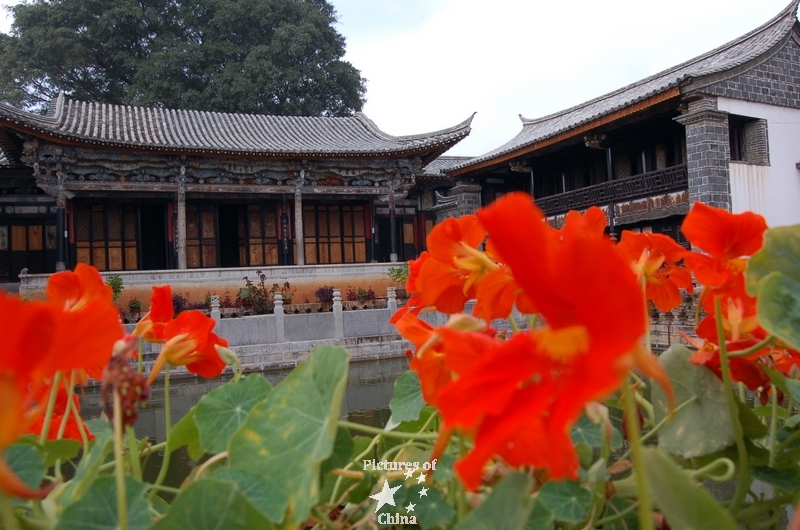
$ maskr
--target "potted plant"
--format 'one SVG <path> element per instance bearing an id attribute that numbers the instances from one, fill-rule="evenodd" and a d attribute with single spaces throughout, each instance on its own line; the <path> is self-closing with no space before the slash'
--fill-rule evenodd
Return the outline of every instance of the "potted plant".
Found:
<path id="1" fill-rule="evenodd" d="M 271 292 L 274 293 L 280 292 L 284 305 L 288 305 L 292 303 L 293 296 L 295 295 L 296 291 L 292 289 L 290 283 L 287 281 L 280 287 L 278 283 L 274 283 Z"/>
<path id="2" fill-rule="evenodd" d="M 407 298 L 406 284 L 409 274 L 409 265 L 407 261 L 398 267 L 389 267 L 387 274 L 391 280 L 396 284 L 396 296 L 403 299 Z"/>
<path id="3" fill-rule="evenodd" d="M 132 297 L 128 303 L 128 309 L 133 319 L 138 320 L 141 312 L 141 301 L 136 297 Z"/>
<path id="4" fill-rule="evenodd" d="M 315 297 L 321 305 L 320 311 L 329 311 L 332 309 L 334 288 L 333 286 L 322 286 L 317 288 L 314 292 Z"/>

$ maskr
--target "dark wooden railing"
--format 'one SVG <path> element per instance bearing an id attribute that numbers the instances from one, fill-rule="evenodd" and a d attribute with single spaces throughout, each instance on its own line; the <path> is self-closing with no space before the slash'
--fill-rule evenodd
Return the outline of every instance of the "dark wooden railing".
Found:
<path id="1" fill-rule="evenodd" d="M 570 210 L 581 210 L 594 205 L 605 205 L 616 201 L 642 198 L 658 193 L 686 189 L 688 185 L 688 179 L 687 166 L 684 164 L 602 183 L 563 193 L 542 198 L 536 198 L 535 202 L 546 215 L 555 215 L 564 213 Z"/>

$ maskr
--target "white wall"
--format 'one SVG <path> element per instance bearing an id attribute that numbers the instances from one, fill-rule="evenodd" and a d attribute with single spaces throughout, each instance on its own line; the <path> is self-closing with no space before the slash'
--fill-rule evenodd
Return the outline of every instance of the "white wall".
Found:
<path id="1" fill-rule="evenodd" d="M 800 170 L 795 166 L 800 160 L 800 110 L 720 97 L 718 101 L 718 109 L 734 114 L 767 120 L 770 166 L 756 166 L 738 162 L 730 162 L 732 208 L 735 213 L 747 210 L 752 210 L 764 216 L 769 226 L 774 226 L 800 224 Z"/>

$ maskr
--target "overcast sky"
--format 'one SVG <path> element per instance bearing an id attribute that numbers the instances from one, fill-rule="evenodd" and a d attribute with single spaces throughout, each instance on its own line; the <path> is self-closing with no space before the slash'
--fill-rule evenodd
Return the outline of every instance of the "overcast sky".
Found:
<path id="1" fill-rule="evenodd" d="M 471 135 L 447 153 L 454 155 L 480 155 L 506 142 L 520 131 L 519 113 L 528 118 L 536 118 L 586 101 L 692 58 L 736 38 L 766 22 L 782 10 L 790 0 L 594 0 L 329 0 L 336 8 L 339 19 L 337 28 L 347 41 L 347 58 L 367 80 L 367 101 L 364 111 L 383 131 L 395 135 L 429 132 L 453 126 L 476 112 Z M 14 0 L 0 0 L 0 4 L 16 4 Z M 8 20 L 0 28 L 6 32 L 10 24 Z"/>

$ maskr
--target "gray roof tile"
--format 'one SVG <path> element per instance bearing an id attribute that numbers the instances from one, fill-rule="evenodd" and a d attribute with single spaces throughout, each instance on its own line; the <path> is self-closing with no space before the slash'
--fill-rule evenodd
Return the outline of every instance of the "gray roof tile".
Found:
<path id="1" fill-rule="evenodd" d="M 536 119 L 526 119 L 520 115 L 523 127 L 520 133 L 503 145 L 491 151 L 450 169 L 459 170 L 491 160 L 549 138 L 678 86 L 682 81 L 718 73 L 740 66 L 766 53 L 785 38 L 797 21 L 798 0 L 792 0 L 791 4 L 775 17 L 763 25 L 739 38 L 698 57 L 646 78 L 610 93 L 565 110 Z"/>
<path id="2" fill-rule="evenodd" d="M 311 117 L 252 115 L 137 107 L 88 102 L 60 97 L 50 106 L 48 116 L 34 115 L 0 102 L 0 117 L 43 133 L 97 144 L 183 151 L 208 151 L 238 154 L 333 156 L 394 155 L 450 147 L 469 134 L 472 117 L 450 128 L 430 133 L 405 136 L 392 136 L 382 131 L 362 113 L 349 117 Z"/>

